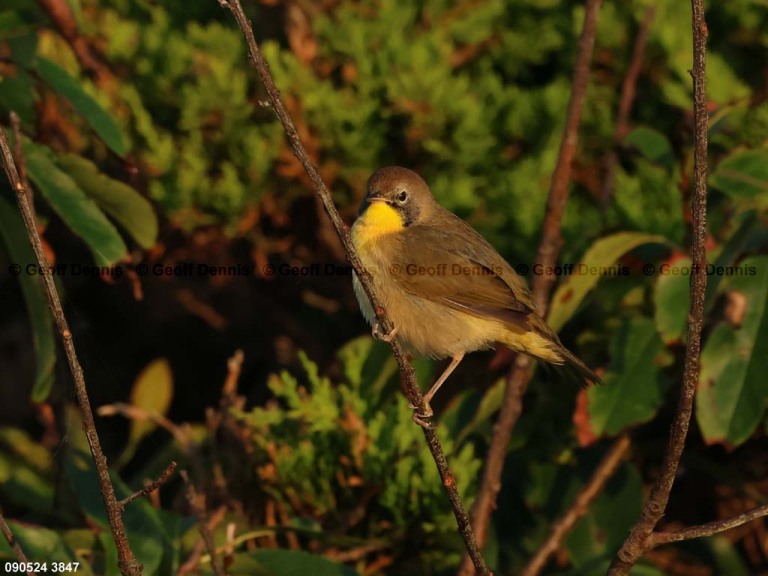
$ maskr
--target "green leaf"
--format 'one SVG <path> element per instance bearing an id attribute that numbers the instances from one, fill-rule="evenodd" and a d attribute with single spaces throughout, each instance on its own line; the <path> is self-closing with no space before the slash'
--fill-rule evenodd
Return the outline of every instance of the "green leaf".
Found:
<path id="1" fill-rule="evenodd" d="M 97 101 L 83 90 L 78 81 L 73 78 L 62 68 L 45 58 L 39 57 L 36 61 L 35 69 L 44 82 L 60 95 L 68 100 L 76 111 L 81 114 L 94 131 L 104 142 L 110 148 L 119 156 L 124 156 L 126 149 L 122 133 L 112 117 L 105 111 Z"/>
<path id="2" fill-rule="evenodd" d="M 662 236 L 630 232 L 623 232 L 599 239 L 585 253 L 580 263 L 576 267 L 573 274 L 567 277 L 554 293 L 547 321 L 555 331 L 559 331 L 573 315 L 588 293 L 597 283 L 602 276 L 597 269 L 613 266 L 621 256 L 641 245 L 650 243 L 667 244 L 666 240 Z"/>
<path id="3" fill-rule="evenodd" d="M 720 162 L 710 178 L 710 185 L 719 189 L 734 198 L 754 198 L 768 192 L 768 149 L 757 149 L 737 152 Z"/>
<path id="4" fill-rule="evenodd" d="M 17 208 L 10 203 L 4 196 L 0 196 L 0 234 L 6 245 L 14 265 L 19 266 L 20 273 L 18 277 L 29 316 L 37 365 L 34 385 L 32 391 L 32 401 L 43 402 L 48 396 L 54 380 L 54 369 L 56 361 L 56 345 L 52 319 L 42 281 L 38 275 L 27 273 L 29 265 L 33 266 L 29 270 L 37 271 L 36 259 L 28 238 L 25 227 Z"/>
<path id="5" fill-rule="evenodd" d="M 611 361 L 602 386 L 593 386 L 588 391 L 588 410 L 592 431 L 597 435 L 614 435 L 633 425 L 647 421 L 654 417 L 663 400 L 663 390 L 659 368 L 670 361 L 665 355 L 664 346 L 657 333 L 654 322 L 646 318 L 638 317 L 626 321 L 611 341 L 610 348 Z"/>
<path id="6" fill-rule="evenodd" d="M 352 568 L 341 564 L 335 563 L 321 556 L 301 551 L 272 549 L 264 549 L 245 554 L 238 554 L 229 569 L 229 573 L 233 576 L 303 576 L 309 574 L 313 576 L 359 576 L 358 572 Z"/>
<path id="7" fill-rule="evenodd" d="M 690 269 L 691 261 L 687 256 L 663 264 L 659 271 L 659 275 L 654 287 L 654 301 L 655 309 L 654 318 L 658 331 L 666 344 L 681 341 L 687 324 L 687 318 L 690 300 L 690 273 L 680 274 L 681 270 Z"/>
<path id="8" fill-rule="evenodd" d="M 141 408 L 143 412 L 150 414 L 165 415 L 169 409 L 173 395 L 173 377 L 170 365 L 165 358 L 160 358 L 153 361 L 144 368 L 136 379 L 131 390 L 130 403 L 135 406 Z M 125 449 L 115 466 L 119 467 L 126 463 L 134 454 L 141 440 L 157 428 L 155 421 L 150 419 L 142 420 L 134 418 L 131 421 L 129 434 Z"/>
<path id="9" fill-rule="evenodd" d="M 702 352 L 699 390 L 696 399 L 696 416 L 704 438 L 709 443 L 725 443 L 736 446 L 747 440 L 761 422 L 768 402 L 768 389 L 765 385 L 765 375 L 768 370 L 768 303 L 765 298 L 768 293 L 768 256 L 757 256 L 742 261 L 737 269 L 746 271 L 746 275 L 728 277 L 727 286 L 732 295 L 731 305 L 725 308 L 734 324 L 724 323 L 717 326 L 708 339 Z"/>
<path id="10" fill-rule="evenodd" d="M 18 429 L 8 427 L 0 430 L 0 483 L 2 487 L 4 502 L 45 515 L 50 515 L 54 503 L 54 492 L 48 468 L 51 460 L 50 452 L 35 442 L 24 432 Z"/>
<path id="11" fill-rule="evenodd" d="M 127 258 L 127 248 L 122 238 L 114 226 L 99 208 L 77 185 L 69 176 L 60 170 L 51 157 L 51 153 L 47 148 L 25 141 L 24 150 L 27 160 L 29 176 L 70 229 L 84 240 L 91 250 L 97 263 L 101 265 L 109 265 Z"/>
<path id="12" fill-rule="evenodd" d="M 625 140 L 626 145 L 635 147 L 644 156 L 650 161 L 663 166 L 668 169 L 672 167 L 673 163 L 673 157 L 671 145 L 666 137 L 659 131 L 645 127 L 638 127 L 627 136 Z"/>
<path id="13" fill-rule="evenodd" d="M 65 154 L 57 158 L 56 162 L 99 206 L 103 210 L 126 230 L 142 248 L 149 249 L 156 243 L 158 231 L 158 220 L 151 203 L 131 187 L 100 172 L 96 165 L 83 157 L 73 154 Z"/>

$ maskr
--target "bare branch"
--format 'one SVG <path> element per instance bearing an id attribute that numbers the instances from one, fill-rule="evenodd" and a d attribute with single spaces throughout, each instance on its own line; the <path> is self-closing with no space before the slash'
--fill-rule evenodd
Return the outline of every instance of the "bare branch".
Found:
<path id="1" fill-rule="evenodd" d="M 346 254 L 368 297 L 383 333 L 390 333 L 393 327 L 373 290 L 371 276 L 362 266 L 350 239 L 349 230 L 336 209 L 330 193 L 311 160 L 284 105 L 270 73 L 268 65 L 257 44 L 250 24 L 238 0 L 219 0 L 220 5 L 231 11 L 245 37 L 250 57 L 269 97 L 271 105 L 283 126 L 289 143 L 295 155 L 301 163 L 340 239 Z M 456 483 L 434 429 L 423 426 L 423 432 L 449 498 L 458 527 L 477 572 L 481 574 L 490 574 L 477 545 L 467 514 L 461 502 Z M 400 370 L 401 385 L 411 405 L 419 407 L 423 413 L 426 407 L 413 370 L 402 348 L 395 338 L 390 343 Z"/>
<path id="2" fill-rule="evenodd" d="M 703 322 L 706 285 L 706 262 L 707 206 L 706 202 L 707 174 L 708 116 L 706 90 L 706 41 L 708 33 L 705 18 L 703 0 L 692 0 L 693 24 L 693 68 L 692 72 L 694 92 L 694 192 L 692 198 L 692 269 L 690 283 L 690 302 L 682 388 L 663 463 L 659 475 L 637 523 L 613 560 L 609 574 L 615 576 L 626 574 L 649 547 L 651 534 L 666 509 L 688 432 L 700 369 L 701 334 Z"/>
<path id="3" fill-rule="evenodd" d="M 625 435 L 617 439 L 596 468 L 590 480 L 580 491 L 571 507 L 564 516 L 552 525 L 549 537 L 523 570 L 522 576 L 538 576 L 545 567 L 548 560 L 560 547 L 564 539 L 580 518 L 586 514 L 590 506 L 619 466 L 630 447 L 630 438 Z"/>
<path id="4" fill-rule="evenodd" d="M 15 537 L 9 525 L 6 522 L 1 509 L 0 512 L 0 528 L 8 544 L 11 548 L 19 561 L 20 562 L 25 564 L 29 562 L 21 547 Z M 26 570 L 27 576 L 34 576 L 32 572 Z"/>
<path id="5" fill-rule="evenodd" d="M 172 460 L 160 477 L 153 481 L 148 483 L 141 489 L 137 491 L 118 502 L 122 510 L 129 504 L 139 498 L 148 495 L 156 490 L 161 486 L 166 483 L 176 470 L 178 464 Z"/>
<path id="6" fill-rule="evenodd" d="M 551 182 L 541 240 L 537 253 L 536 264 L 550 269 L 556 263 L 562 242 L 560 229 L 563 212 L 568 195 L 573 160 L 578 142 L 578 133 L 586 91 L 597 29 L 598 15 L 603 0 L 587 0 L 582 31 L 573 76 L 572 87 L 558 160 Z M 507 378 L 503 403 L 486 459 L 486 464 L 480 490 L 472 511 L 472 519 L 480 546 L 485 545 L 489 522 L 501 485 L 500 481 L 507 448 L 514 427 L 522 410 L 522 397 L 532 374 L 533 361 L 528 357 L 518 354 Z M 545 315 L 551 290 L 555 281 L 555 275 L 535 275 L 531 286 L 538 314 Z M 459 573 L 464 576 L 470 575 L 470 567 L 465 558 Z"/>
<path id="7" fill-rule="evenodd" d="M 211 566 L 216 576 L 225 576 L 226 573 L 220 563 L 216 551 L 213 535 L 208 525 L 208 521 L 205 507 L 200 502 L 201 497 L 197 492 L 188 475 L 185 469 L 180 472 L 185 485 L 185 495 L 198 521 L 199 530 L 206 548 L 210 556 Z"/>
<path id="8" fill-rule="evenodd" d="M 142 566 L 137 560 L 130 547 L 122 517 L 122 511 L 109 476 L 109 469 L 99 441 L 82 371 L 72 339 L 72 334 L 68 326 L 46 257 L 30 206 L 28 192 L 21 180 L 13 158 L 5 131 L 0 127 L 0 146 L 6 175 L 15 193 L 22 217 L 39 266 L 43 272 L 42 277 L 49 306 L 62 341 L 74 383 L 75 390 L 82 417 L 84 431 L 96 466 L 100 489 L 105 502 L 109 522 L 118 553 L 118 562 L 121 573 L 125 576 L 139 576 L 142 572 Z"/>
<path id="9" fill-rule="evenodd" d="M 636 93 L 636 89 L 642 66 L 646 46 L 651 25 L 655 16 L 656 6 L 652 4 L 646 9 L 646 13 L 636 36 L 632 56 L 623 81 L 620 95 L 618 112 L 614 137 L 614 147 L 608 155 L 606 160 L 604 176 L 601 193 L 602 203 L 607 203 L 613 192 L 615 180 L 616 165 L 618 160 L 618 150 L 622 145 L 628 130 L 628 119 Z"/>
<path id="10" fill-rule="evenodd" d="M 648 540 L 648 547 L 653 548 L 670 543 L 702 537 L 710 536 L 733 529 L 753 520 L 768 516 L 768 505 L 762 505 L 747 512 L 731 518 L 711 522 L 697 526 L 689 527 L 674 531 L 665 531 L 652 533 Z"/>

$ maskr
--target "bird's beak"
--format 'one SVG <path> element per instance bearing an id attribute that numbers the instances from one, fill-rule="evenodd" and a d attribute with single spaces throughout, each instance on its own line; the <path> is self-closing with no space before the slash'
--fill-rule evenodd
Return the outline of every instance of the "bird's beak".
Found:
<path id="1" fill-rule="evenodd" d="M 386 199 L 381 191 L 372 191 L 367 197 L 368 202 L 372 203 L 375 202 L 387 202 L 387 199 Z"/>

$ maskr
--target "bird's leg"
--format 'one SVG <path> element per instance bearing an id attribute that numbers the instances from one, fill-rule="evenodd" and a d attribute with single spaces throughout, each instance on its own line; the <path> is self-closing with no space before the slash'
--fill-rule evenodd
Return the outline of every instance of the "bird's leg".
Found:
<path id="1" fill-rule="evenodd" d="M 374 338 L 388 343 L 392 341 L 396 335 L 398 330 L 395 326 L 389 333 L 385 334 L 380 331 L 380 325 L 378 320 L 372 328 L 372 335 Z"/>
<path id="2" fill-rule="evenodd" d="M 432 425 L 426 419 L 430 418 L 434 413 L 430 405 L 431 400 L 439 389 L 460 363 L 464 356 L 464 352 L 454 355 L 450 363 L 437 380 L 424 395 L 422 404 L 426 409 L 423 411 L 417 411 L 419 407 L 411 407 L 415 410 L 413 416 L 413 421 L 423 427 L 429 427 Z"/>

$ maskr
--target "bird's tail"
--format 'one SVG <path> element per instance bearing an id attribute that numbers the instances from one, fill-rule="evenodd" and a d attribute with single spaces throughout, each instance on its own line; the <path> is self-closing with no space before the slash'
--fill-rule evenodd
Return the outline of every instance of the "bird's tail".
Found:
<path id="1" fill-rule="evenodd" d="M 596 384 L 602 384 L 601 379 L 581 360 L 564 346 L 555 332 L 536 314 L 530 314 L 527 319 L 530 329 L 537 336 L 536 340 L 545 345 L 529 349 L 522 349 L 522 351 L 539 358 L 553 365 L 557 368 L 578 380 L 590 382 Z"/>

